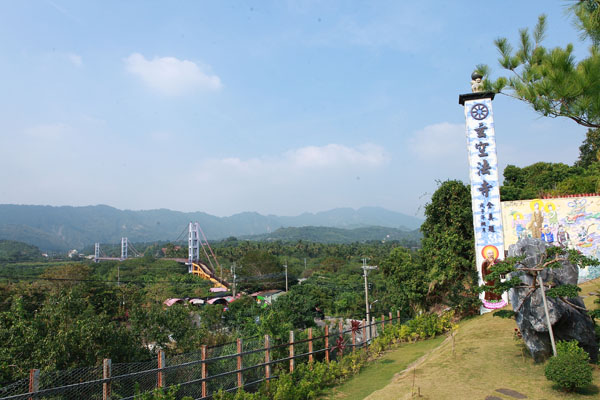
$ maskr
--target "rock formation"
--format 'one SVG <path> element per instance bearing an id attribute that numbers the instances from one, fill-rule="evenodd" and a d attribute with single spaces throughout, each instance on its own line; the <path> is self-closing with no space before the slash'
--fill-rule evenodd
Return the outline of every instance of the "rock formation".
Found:
<path id="1" fill-rule="evenodd" d="M 540 362 L 553 355 L 549 336 L 541 291 L 538 284 L 533 293 L 529 287 L 534 286 L 535 274 L 527 271 L 512 272 L 520 277 L 521 281 L 526 287 L 518 287 L 510 290 L 509 295 L 516 321 L 526 345 L 535 361 Z M 550 319 L 553 329 L 555 341 L 564 340 L 577 340 L 582 348 L 588 352 L 592 361 L 596 362 L 598 358 L 598 344 L 595 336 L 593 320 L 587 315 L 583 301 L 580 297 L 567 299 L 568 303 L 560 299 L 547 297 Z M 525 259 L 516 267 L 534 268 L 539 264 L 546 249 L 549 245 L 539 239 L 525 238 L 509 247 L 509 257 L 525 255 Z M 539 272 L 548 290 L 547 282 L 557 286 L 568 284 L 577 285 L 579 270 L 576 266 L 565 261 L 560 268 L 547 268 Z"/>

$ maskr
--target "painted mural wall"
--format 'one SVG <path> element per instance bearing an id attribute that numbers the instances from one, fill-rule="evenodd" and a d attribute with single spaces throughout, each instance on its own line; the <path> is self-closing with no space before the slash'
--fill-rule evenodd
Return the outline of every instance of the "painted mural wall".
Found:
<path id="1" fill-rule="evenodd" d="M 507 201 L 501 203 L 505 245 L 506 249 L 523 237 L 529 237 L 538 238 L 557 246 L 564 246 L 579 250 L 585 255 L 600 259 L 600 196 L 586 196 L 584 197 L 577 197 Z M 580 269 L 579 280 L 584 281 L 600 277 L 600 266 Z"/>

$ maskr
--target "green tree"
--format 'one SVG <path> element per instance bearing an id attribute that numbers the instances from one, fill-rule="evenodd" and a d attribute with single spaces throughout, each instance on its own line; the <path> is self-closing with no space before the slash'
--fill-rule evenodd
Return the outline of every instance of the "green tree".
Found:
<path id="1" fill-rule="evenodd" d="M 338 257 L 329 256 L 324 259 L 321 264 L 323 268 L 327 271 L 332 272 L 337 272 L 341 269 L 344 264 L 344 260 Z"/>
<path id="2" fill-rule="evenodd" d="M 475 290 L 477 286 L 477 276 L 475 264 L 474 238 L 470 188 L 458 180 L 449 180 L 441 183 L 433 195 L 431 201 L 425 208 L 425 215 L 426 219 L 421 228 L 423 234 L 421 254 L 420 254 L 428 288 L 426 296 L 429 304 L 444 304 L 457 308 L 459 312 L 467 313 L 473 311 L 479 303 Z"/>
<path id="3" fill-rule="evenodd" d="M 564 48 L 559 47 L 549 49 L 541 45 L 546 33 L 546 16 L 541 14 L 531 36 L 528 29 L 520 30 L 520 40 L 516 52 L 506 38 L 499 38 L 494 42 L 500 54 L 499 63 L 505 70 L 511 72 L 509 77 L 502 76 L 493 81 L 489 77 L 490 68 L 483 64 L 477 66 L 477 71 L 484 76 L 484 90 L 507 94 L 527 103 L 536 111 L 545 116 L 568 118 L 583 126 L 600 129 L 600 53 L 598 40 L 600 33 L 598 18 L 599 0 L 584 0 L 576 3 L 570 9 L 583 38 L 592 38 L 594 44 L 590 47 L 588 57 L 576 62 L 573 53 L 574 46 L 570 43 Z"/>
<path id="4" fill-rule="evenodd" d="M 242 266 L 239 270 L 238 274 L 241 282 L 240 287 L 250 290 L 254 290 L 262 288 L 270 288 L 285 287 L 285 279 L 281 277 L 284 275 L 283 269 L 277 257 L 264 250 L 250 250 L 241 258 L 240 262 Z"/>
<path id="5" fill-rule="evenodd" d="M 591 39 L 596 46 L 600 45 L 600 0 L 572 0 L 572 4 L 570 10 L 574 15 L 574 20 L 575 24 L 580 31 L 582 40 L 587 38 Z"/>
<path id="6" fill-rule="evenodd" d="M 540 162 L 521 168 L 511 165 L 507 165 L 504 171 L 504 183 L 500 190 L 502 200 L 506 201 L 538 198 L 555 191 L 560 183 L 568 178 L 581 175 L 584 172 L 582 168 L 571 167 L 562 163 L 555 163 Z"/>
<path id="7" fill-rule="evenodd" d="M 427 290 L 424 271 L 415 254 L 408 249 L 401 247 L 397 247 L 392 250 L 388 258 L 381 263 L 381 268 L 386 278 L 390 284 L 389 290 L 395 295 L 401 308 L 408 305 L 414 315 L 421 311 Z"/>
<path id="8" fill-rule="evenodd" d="M 589 129 L 586 134 L 586 138 L 583 143 L 579 148 L 580 153 L 579 158 L 575 164 L 575 165 L 580 167 L 587 168 L 599 160 L 598 156 L 600 155 L 600 129 Z"/>

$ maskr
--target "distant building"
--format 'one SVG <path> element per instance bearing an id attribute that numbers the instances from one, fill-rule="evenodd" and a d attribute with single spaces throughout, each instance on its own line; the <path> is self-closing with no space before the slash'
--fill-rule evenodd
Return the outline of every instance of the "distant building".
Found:
<path id="1" fill-rule="evenodd" d="M 258 304 L 266 304 L 271 305 L 273 302 L 275 300 L 280 296 L 284 294 L 285 292 L 281 290 L 269 290 L 265 291 L 262 291 L 251 294 L 250 296 L 255 298 Z"/>

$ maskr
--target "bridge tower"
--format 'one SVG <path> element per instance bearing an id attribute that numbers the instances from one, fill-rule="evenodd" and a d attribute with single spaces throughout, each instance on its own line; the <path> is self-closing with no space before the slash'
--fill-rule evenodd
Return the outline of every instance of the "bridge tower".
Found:
<path id="1" fill-rule="evenodd" d="M 128 255 L 128 242 L 127 237 L 122 237 L 121 244 L 121 258 L 122 260 L 127 259 Z"/>
<path id="2" fill-rule="evenodd" d="M 200 256 L 200 250 L 199 227 L 199 222 L 190 222 L 188 232 L 189 230 L 188 251 L 188 270 L 190 274 L 193 270 L 193 266 L 192 263 L 198 263 Z"/>
<path id="3" fill-rule="evenodd" d="M 100 243 L 95 243 L 94 258 L 94 262 L 97 263 L 99 262 L 100 252 Z"/>

